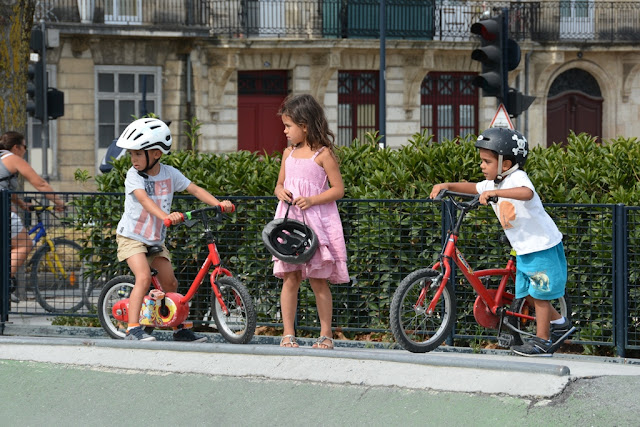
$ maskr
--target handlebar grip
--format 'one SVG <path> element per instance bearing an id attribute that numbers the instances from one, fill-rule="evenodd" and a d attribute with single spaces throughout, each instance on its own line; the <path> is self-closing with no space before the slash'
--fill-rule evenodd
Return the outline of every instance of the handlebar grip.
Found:
<path id="1" fill-rule="evenodd" d="M 166 227 L 170 227 L 172 224 L 172 223 L 171 219 L 167 218 L 165 218 L 163 222 Z M 184 214 L 180 212 L 181 218 L 180 222 L 184 222 L 185 218 Z"/>
<path id="2" fill-rule="evenodd" d="M 220 208 L 220 212 L 223 213 L 225 211 L 223 206 L 221 203 L 218 205 Z M 237 207 L 233 204 L 232 203 L 231 213 L 235 212 L 236 208 Z"/>

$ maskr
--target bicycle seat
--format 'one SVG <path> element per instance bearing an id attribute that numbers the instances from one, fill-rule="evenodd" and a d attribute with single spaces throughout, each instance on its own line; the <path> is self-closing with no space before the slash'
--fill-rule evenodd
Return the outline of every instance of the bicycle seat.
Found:
<path id="1" fill-rule="evenodd" d="M 162 252 L 163 251 L 163 247 L 159 245 L 154 245 L 150 246 L 147 246 L 147 256 L 154 255 Z"/>

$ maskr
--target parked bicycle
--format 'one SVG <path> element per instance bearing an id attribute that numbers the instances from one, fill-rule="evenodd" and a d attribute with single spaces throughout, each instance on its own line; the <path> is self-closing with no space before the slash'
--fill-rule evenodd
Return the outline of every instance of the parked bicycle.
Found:
<path id="1" fill-rule="evenodd" d="M 30 278 L 30 283 L 39 304 L 46 310 L 50 312 L 75 312 L 84 305 L 84 299 L 82 282 L 84 275 L 84 265 L 81 254 L 81 246 L 75 242 L 63 237 L 50 238 L 43 220 L 43 216 L 45 212 L 57 219 L 53 206 L 32 205 L 27 209 L 37 215 L 37 222 L 28 232 L 32 238 L 35 251 L 27 265 L 27 274 Z M 43 242 L 38 248 L 37 244 L 42 241 Z"/>
<path id="2" fill-rule="evenodd" d="M 445 196 L 451 200 L 458 212 L 453 228 L 448 234 L 437 262 L 430 268 L 425 268 L 412 272 L 402 280 L 394 294 L 390 311 L 390 323 L 392 332 L 397 342 L 409 351 L 419 353 L 431 351 L 443 343 L 450 334 L 456 321 L 456 303 L 452 280 L 453 263 L 457 266 L 477 294 L 473 309 L 474 316 L 478 324 L 488 329 L 497 329 L 498 344 L 503 347 L 523 344 L 523 337 L 534 337 L 536 332 L 535 311 L 533 303 L 527 298 L 516 299 L 513 293 L 506 289 L 514 289 L 516 266 L 516 254 L 512 249 L 505 267 L 474 271 L 458 248 L 459 232 L 466 214 L 479 207 L 479 196 L 443 190 L 435 200 L 442 200 Z M 571 313 L 569 298 L 563 297 L 554 301 L 554 308 L 569 320 Z M 558 347 L 565 338 L 575 331 L 575 326 L 557 343 Z M 488 288 L 493 284 L 498 283 L 497 288 Z M 455 200 L 462 198 L 469 201 Z"/>
<path id="3" fill-rule="evenodd" d="M 172 327 L 180 325 L 188 318 L 190 302 L 197 292 L 205 277 L 210 271 L 211 297 L 211 313 L 219 333 L 229 342 L 239 344 L 248 343 L 254 335 L 257 319 L 253 301 L 246 287 L 222 265 L 211 225 L 212 221 L 222 222 L 222 210 L 220 206 L 213 206 L 182 213 L 185 225 L 191 227 L 198 222 L 202 223 L 208 251 L 207 257 L 185 295 L 177 293 L 164 293 L 157 277 L 157 271 L 152 270 L 152 289 L 144 299 L 140 315 L 140 323 L 143 328 Z M 135 278 L 129 274 L 113 278 L 105 284 L 98 300 L 98 315 L 101 325 L 112 338 L 121 339 L 125 337 L 128 320 L 129 297 L 135 283 Z M 148 246 L 148 253 L 153 254 L 162 251 L 161 246 Z M 171 220 L 164 222 L 168 228 L 171 224 Z M 212 212 L 216 215 L 211 219 L 208 212 Z"/>

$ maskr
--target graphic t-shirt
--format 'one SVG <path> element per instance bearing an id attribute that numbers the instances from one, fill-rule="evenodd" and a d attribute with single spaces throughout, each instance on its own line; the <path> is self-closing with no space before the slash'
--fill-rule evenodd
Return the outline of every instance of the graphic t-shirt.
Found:
<path id="1" fill-rule="evenodd" d="M 492 190 L 525 187 L 533 190 L 533 199 L 525 201 L 499 197 L 497 203 L 491 204 L 500 222 L 511 245 L 519 256 L 552 248 L 562 241 L 562 235 L 554 222 L 545 210 L 539 197 L 525 171 L 517 170 L 509 175 L 497 186 L 493 180 L 486 180 L 476 184 L 476 188 L 479 194 Z"/>
<path id="2" fill-rule="evenodd" d="M 132 167 L 128 170 L 125 181 L 125 202 L 123 215 L 117 226 L 117 234 L 140 241 L 148 245 L 158 245 L 164 242 L 166 230 L 162 220 L 152 215 L 143 208 L 133 193 L 136 189 L 144 189 L 148 196 L 167 214 L 171 212 L 171 206 L 174 193 L 184 191 L 191 182 L 179 171 L 173 167 L 161 164 L 160 171 L 157 175 L 144 178 Z"/>

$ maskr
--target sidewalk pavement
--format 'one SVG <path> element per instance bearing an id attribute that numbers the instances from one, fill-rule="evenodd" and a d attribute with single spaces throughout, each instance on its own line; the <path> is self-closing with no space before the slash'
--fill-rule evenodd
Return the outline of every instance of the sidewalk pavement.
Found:
<path id="1" fill-rule="evenodd" d="M 0 385 L 0 402 L 13 414 L 22 414 L 25 424 L 38 422 L 56 406 L 57 420 L 81 420 L 92 425 L 107 425 L 109 420 L 98 416 L 101 411 L 118 413 L 128 400 L 151 400 L 146 403 L 133 403 L 144 409 L 138 421 L 154 419 L 154 415 L 180 413 L 179 418 L 191 423 L 217 424 L 213 410 L 222 411 L 221 419 L 239 425 L 370 425 L 420 424 L 485 425 L 526 419 L 546 426 L 545 418 L 536 421 L 535 414 L 548 416 L 549 425 L 614 425 L 637 425 L 640 360 L 557 354 L 550 358 L 524 358 L 502 351 L 474 353 L 467 349 L 446 348 L 426 354 L 414 354 L 401 350 L 355 347 L 351 341 L 337 341 L 335 350 L 310 349 L 311 340 L 300 340 L 305 345 L 298 349 L 278 347 L 276 338 L 257 337 L 248 345 L 225 344 L 217 334 L 207 334 L 211 342 L 200 344 L 171 342 L 166 331 L 156 331 L 159 341 L 139 342 L 109 339 L 100 334 L 100 328 L 65 328 L 43 325 L 13 324 L 6 327 L 4 336 L 0 336 Z M 180 404 L 164 406 L 159 403 L 165 399 L 179 400 Z M 35 399 L 42 399 L 42 413 L 32 406 Z M 119 424 L 132 425 L 131 420 L 118 418 Z M 29 327 L 40 336 L 25 336 Z M 56 393 L 64 393 L 68 400 L 59 400 Z M 183 404 L 187 411 L 177 411 Z M 177 398 L 178 390 L 186 394 Z"/>

